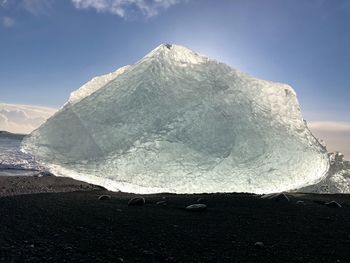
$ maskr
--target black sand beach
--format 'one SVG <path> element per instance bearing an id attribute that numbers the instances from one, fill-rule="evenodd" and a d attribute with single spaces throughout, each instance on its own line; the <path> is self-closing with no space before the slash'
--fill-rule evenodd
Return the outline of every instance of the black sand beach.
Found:
<path id="1" fill-rule="evenodd" d="M 131 198 L 139 195 L 109 192 L 101 188 L 67 178 L 51 177 L 0 177 L 0 232 L 1 262 L 335 262 L 350 262 L 350 195 L 321 195 L 289 194 L 290 202 L 262 199 L 258 195 L 238 194 L 177 195 L 169 194 L 144 195 L 147 204 L 139 206 L 127 206 Z M 196 202 L 198 198 L 205 198 L 201 202 L 207 204 L 208 208 L 201 212 L 189 212 L 183 208 Z M 335 199 L 343 208 L 333 208 L 323 204 Z M 97 200 L 101 194 L 111 195 L 111 200 Z M 155 204 L 159 201 L 166 201 L 166 206 Z"/>

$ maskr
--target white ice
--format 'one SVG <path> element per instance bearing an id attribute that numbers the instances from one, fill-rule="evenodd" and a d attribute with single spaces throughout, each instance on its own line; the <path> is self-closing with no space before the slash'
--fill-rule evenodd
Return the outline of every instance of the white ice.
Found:
<path id="1" fill-rule="evenodd" d="M 304 122 L 294 90 L 289 85 L 257 79 L 216 61 L 200 55 L 184 47 L 173 45 L 161 45 L 135 64 L 128 67 L 121 73 L 94 82 L 93 88 L 82 88 L 72 94 L 70 101 L 54 116 L 24 140 L 23 149 L 33 154 L 44 164 L 50 166 L 54 173 L 101 185 L 108 189 L 139 193 L 170 192 L 179 193 L 226 192 L 242 192 L 263 193 L 278 192 L 298 188 L 317 182 L 323 178 L 329 166 L 326 150 L 311 133 Z"/>

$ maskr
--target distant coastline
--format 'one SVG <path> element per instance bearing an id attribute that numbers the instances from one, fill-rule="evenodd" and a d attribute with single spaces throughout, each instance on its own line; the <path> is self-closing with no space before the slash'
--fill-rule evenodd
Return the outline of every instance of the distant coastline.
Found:
<path id="1" fill-rule="evenodd" d="M 1 131 L 0 129 L 0 136 L 12 137 L 23 138 L 25 135 L 26 137 L 26 134 L 14 133 L 13 133 L 6 131 Z"/>

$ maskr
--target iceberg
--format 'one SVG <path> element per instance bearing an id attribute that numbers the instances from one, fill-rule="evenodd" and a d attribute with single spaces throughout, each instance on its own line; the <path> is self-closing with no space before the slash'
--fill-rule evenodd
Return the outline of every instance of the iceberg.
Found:
<path id="1" fill-rule="evenodd" d="M 331 194 L 339 194 L 339 193 L 343 194 L 350 193 L 350 162 L 344 159 L 344 155 L 339 152 L 333 152 L 329 153 L 330 165 L 329 169 L 325 178 L 319 182 L 313 185 L 309 185 L 300 189 L 296 189 L 296 192 L 312 193 Z"/>
<path id="2" fill-rule="evenodd" d="M 295 189 L 319 182 L 324 178 L 329 167 L 329 160 L 326 150 L 311 133 L 303 119 L 295 91 L 288 85 L 258 79 L 179 45 L 162 44 L 135 64 L 121 69 L 111 74 L 94 79 L 72 94 L 68 102 L 52 117 L 23 140 L 22 147 L 24 151 L 33 154 L 40 163 L 50 168 L 51 172 L 103 186 L 109 190 L 139 193 L 155 193 L 159 192 L 188 193 L 235 192 L 270 193 Z"/>

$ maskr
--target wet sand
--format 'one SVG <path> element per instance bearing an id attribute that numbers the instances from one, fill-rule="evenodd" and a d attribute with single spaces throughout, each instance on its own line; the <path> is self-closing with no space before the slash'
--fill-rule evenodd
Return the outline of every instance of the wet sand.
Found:
<path id="1" fill-rule="evenodd" d="M 37 176 L 20 176 L 13 175 L 9 176 L 0 176 L 0 196 L 7 196 L 24 194 L 45 193 L 71 192 L 76 191 L 83 191 L 100 190 L 104 189 L 104 188 L 69 178 L 64 177 L 48 176 L 39 177 Z M 35 174 L 39 174 L 37 171 L 34 175 Z"/>
<path id="2" fill-rule="evenodd" d="M 335 262 L 350 262 L 350 195 L 340 195 L 288 194 L 290 201 L 263 199 L 259 195 L 243 194 L 234 194 L 174 195 L 170 194 L 143 195 L 147 202 L 140 206 L 127 206 L 131 197 L 140 197 L 134 194 L 109 192 L 101 188 L 67 178 L 53 177 L 10 177 L 0 177 L 0 262 L 7 262 Z M 188 205 L 196 203 L 198 198 L 205 198 L 200 202 L 206 204 L 208 208 L 201 212 L 190 212 L 183 209 Z M 335 200 L 342 205 L 342 208 L 327 207 L 324 202 Z M 111 200 L 97 200 L 101 194 L 111 195 Z M 167 205 L 157 205 L 157 201 L 165 201 Z"/>

